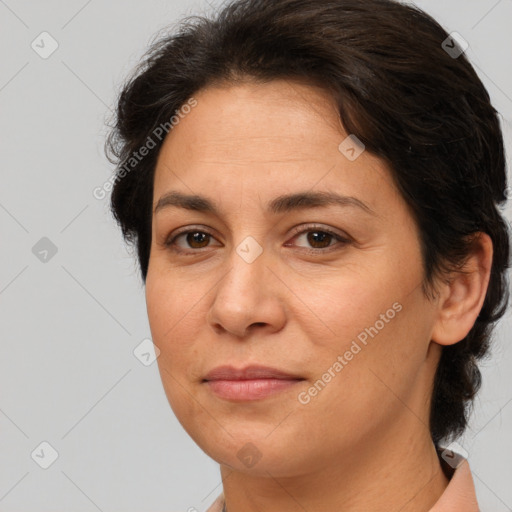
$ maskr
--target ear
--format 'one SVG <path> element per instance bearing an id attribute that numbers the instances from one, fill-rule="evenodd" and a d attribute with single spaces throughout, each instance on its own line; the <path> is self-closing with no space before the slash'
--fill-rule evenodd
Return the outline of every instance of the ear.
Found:
<path id="1" fill-rule="evenodd" d="M 436 320 L 434 324 L 431 339 L 441 345 L 452 345 L 465 338 L 473 326 L 479 314 L 484 302 L 489 282 L 492 265 L 493 252 L 492 239 L 485 233 L 475 233 L 471 253 L 460 271 L 454 271 L 448 277 L 438 288 L 439 291 Z"/>

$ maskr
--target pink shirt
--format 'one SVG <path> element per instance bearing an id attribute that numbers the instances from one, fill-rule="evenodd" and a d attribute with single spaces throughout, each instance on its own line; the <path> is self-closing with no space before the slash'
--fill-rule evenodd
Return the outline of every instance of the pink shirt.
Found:
<path id="1" fill-rule="evenodd" d="M 467 460 L 463 460 L 463 462 L 454 470 L 448 485 L 444 492 L 429 512 L 480 512 L 476 497 L 475 487 Z M 224 501 L 223 491 L 205 512 L 222 512 Z M 442 462 L 443 466 L 447 467 L 443 460 Z"/>

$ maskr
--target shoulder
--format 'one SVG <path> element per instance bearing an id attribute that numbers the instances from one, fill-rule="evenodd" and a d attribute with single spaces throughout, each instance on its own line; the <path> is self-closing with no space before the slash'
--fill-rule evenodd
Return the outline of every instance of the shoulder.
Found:
<path id="1" fill-rule="evenodd" d="M 429 512 L 445 512 L 455 510 L 463 510 L 466 512 L 479 512 L 479 507 L 477 502 L 476 493 L 472 476 L 468 461 L 462 456 L 448 449 L 439 450 L 441 463 L 446 473 L 451 473 L 450 481 L 444 492 L 434 506 Z M 449 471 L 446 464 L 448 460 L 453 461 L 448 464 L 452 469 Z"/>

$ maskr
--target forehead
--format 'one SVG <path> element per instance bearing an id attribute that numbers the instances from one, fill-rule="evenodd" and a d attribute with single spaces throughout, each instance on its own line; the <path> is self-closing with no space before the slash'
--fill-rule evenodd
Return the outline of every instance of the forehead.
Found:
<path id="1" fill-rule="evenodd" d="M 282 80 L 278 80 L 264 84 L 245 83 L 234 86 L 211 87 L 200 91 L 194 96 L 198 104 L 173 129 L 166 138 L 160 154 L 165 158 L 168 148 L 173 151 L 182 149 L 181 158 L 189 156 L 195 159 L 208 158 L 213 152 L 226 159 L 238 159 L 246 161 L 252 158 L 260 162 L 272 162 L 273 158 L 288 161 L 319 158 L 318 147 L 338 142 L 343 133 L 333 100 L 319 88 Z"/>
<path id="2" fill-rule="evenodd" d="M 334 100 L 321 88 L 283 80 L 262 84 L 246 83 L 234 86 L 213 87 L 202 90 L 193 96 L 198 104 L 176 124 L 164 141 L 157 162 L 154 187 L 155 203 L 161 194 L 173 188 L 187 193 L 225 195 L 244 189 L 246 198 L 251 190 L 261 195 L 270 191 L 282 193 L 286 191 L 315 189 L 353 195 L 364 193 L 368 202 L 372 202 L 377 194 L 383 195 L 379 181 L 390 182 L 390 175 L 384 163 L 365 151 L 353 162 L 340 152 L 339 145 L 349 136 L 343 129 Z"/>

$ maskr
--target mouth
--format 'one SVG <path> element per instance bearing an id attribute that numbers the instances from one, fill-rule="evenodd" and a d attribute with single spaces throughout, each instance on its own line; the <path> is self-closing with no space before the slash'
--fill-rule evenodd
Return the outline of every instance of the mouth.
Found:
<path id="1" fill-rule="evenodd" d="M 247 401 L 258 400 L 269 397 L 277 393 L 289 390 L 305 379 L 295 374 L 290 373 L 274 368 L 256 365 L 252 365 L 241 369 L 237 369 L 230 366 L 222 366 L 215 368 L 206 375 L 202 382 L 208 386 L 209 390 L 222 399 L 234 401 Z"/>

